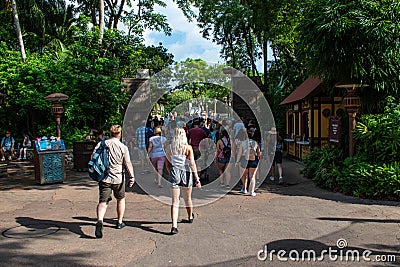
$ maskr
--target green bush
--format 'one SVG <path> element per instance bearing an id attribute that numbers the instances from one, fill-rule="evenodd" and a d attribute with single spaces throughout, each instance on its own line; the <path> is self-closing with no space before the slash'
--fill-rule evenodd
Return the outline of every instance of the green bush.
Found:
<path id="1" fill-rule="evenodd" d="M 400 162 L 384 163 L 370 163 L 366 162 L 364 157 L 357 156 L 350 158 L 346 158 L 342 163 L 339 149 L 332 147 L 324 147 L 324 148 L 313 150 L 304 161 L 306 165 L 302 173 L 305 177 L 310 178 L 319 186 L 334 191 L 338 191 L 347 194 L 363 198 L 395 200 L 400 200 Z"/>
<path id="2" fill-rule="evenodd" d="M 354 132 L 354 136 L 356 141 L 356 151 L 358 156 L 364 157 L 367 162 L 378 162 L 383 163 L 396 162 L 400 162 L 400 104 L 394 102 L 392 98 L 390 98 L 383 114 L 373 114 L 363 115 L 358 123 L 356 124 L 356 128 Z"/>
<path id="3" fill-rule="evenodd" d="M 400 200 L 400 164 L 397 162 L 386 164 L 372 164 L 365 162 L 359 162 L 358 164 L 354 164 L 357 159 L 355 158 L 351 160 L 345 161 L 345 166 L 338 181 L 344 193 L 353 195 L 358 197 L 367 198 L 379 199 Z"/>
<path id="4" fill-rule="evenodd" d="M 306 158 L 304 161 L 306 165 L 305 169 L 302 171 L 303 175 L 311 179 L 318 185 L 325 188 L 332 190 L 337 190 L 337 179 L 339 172 L 340 165 L 339 164 L 342 160 L 342 155 L 341 150 L 333 146 L 327 146 L 320 149 L 313 150 Z"/>
<path id="5" fill-rule="evenodd" d="M 305 177 L 312 179 L 319 186 L 335 191 L 339 191 L 351 195 L 364 198 L 379 199 L 400 200 L 400 105 L 391 98 L 388 100 L 388 104 L 383 114 L 373 114 L 363 115 L 357 124 L 354 133 L 356 141 L 356 156 L 343 160 L 339 149 L 329 146 L 319 149 L 313 150 L 304 161 L 306 165 L 302 173 Z"/>

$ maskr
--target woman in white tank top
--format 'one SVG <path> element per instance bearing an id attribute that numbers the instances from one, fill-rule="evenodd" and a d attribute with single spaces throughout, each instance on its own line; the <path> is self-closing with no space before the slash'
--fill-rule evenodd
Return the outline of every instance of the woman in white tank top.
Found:
<path id="1" fill-rule="evenodd" d="M 193 174 L 196 181 L 196 187 L 200 188 L 201 186 L 199 177 L 198 177 L 196 165 L 194 159 L 194 155 L 192 147 L 187 142 L 186 132 L 183 128 L 177 127 L 175 131 L 173 138 L 169 147 L 167 150 L 167 162 L 166 167 L 169 174 L 169 180 L 172 184 L 171 195 L 172 193 L 171 215 L 172 223 L 171 234 L 178 234 L 177 223 L 179 212 L 179 204 L 180 188 L 182 188 L 182 195 L 184 199 L 188 216 L 188 222 L 192 223 L 194 218 L 192 201 L 191 197 L 193 181 Z"/>

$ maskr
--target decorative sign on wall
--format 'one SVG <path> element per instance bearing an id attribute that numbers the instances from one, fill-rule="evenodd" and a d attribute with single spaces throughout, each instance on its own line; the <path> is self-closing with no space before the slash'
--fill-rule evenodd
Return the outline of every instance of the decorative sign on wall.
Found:
<path id="1" fill-rule="evenodd" d="M 341 121 L 339 118 L 335 117 L 330 120 L 329 139 L 330 142 L 339 143 L 341 139 Z"/>

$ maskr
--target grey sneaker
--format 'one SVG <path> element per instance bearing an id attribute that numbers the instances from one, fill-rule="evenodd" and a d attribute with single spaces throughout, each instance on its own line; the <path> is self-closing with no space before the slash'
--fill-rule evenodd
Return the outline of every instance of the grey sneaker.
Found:
<path id="1" fill-rule="evenodd" d="M 272 181 L 274 181 L 274 176 L 270 176 L 269 179 Z"/>

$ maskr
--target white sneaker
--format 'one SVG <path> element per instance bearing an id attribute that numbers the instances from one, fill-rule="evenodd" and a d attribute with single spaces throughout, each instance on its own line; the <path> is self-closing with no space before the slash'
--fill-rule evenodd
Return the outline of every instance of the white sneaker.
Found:
<path id="1" fill-rule="evenodd" d="M 283 177 L 279 177 L 279 181 L 278 179 L 280 185 L 281 184 L 283 183 Z"/>
<path id="2" fill-rule="evenodd" d="M 21 160 L 20 156 L 18 159 L 19 160 Z"/>
<path id="3" fill-rule="evenodd" d="M 4 156 L 2 159 L 1 157 L 1 161 L 5 161 L 5 160 Z"/>
<path id="4" fill-rule="evenodd" d="M 251 192 L 250 195 L 250 196 L 254 196 L 252 197 L 256 196 L 256 193 L 255 192 Z"/>
<path id="5" fill-rule="evenodd" d="M 12 160 L 12 157 L 10 156 L 9 155 L 8 160 Z"/>
<path id="6" fill-rule="evenodd" d="M 240 190 L 240 193 L 246 194 L 247 192 L 247 190 L 243 188 Z"/>
<path id="7" fill-rule="evenodd" d="M 270 176 L 269 179 L 272 181 L 274 181 L 274 176 Z"/>

